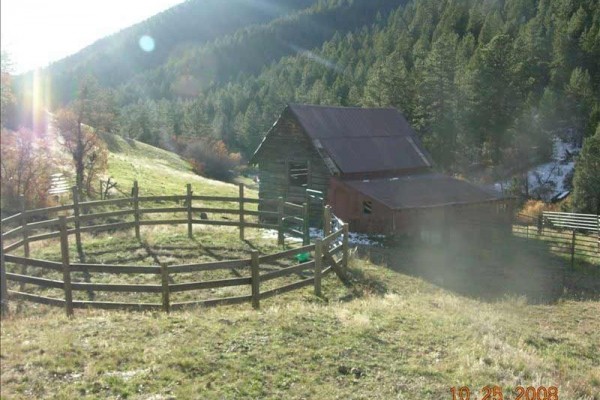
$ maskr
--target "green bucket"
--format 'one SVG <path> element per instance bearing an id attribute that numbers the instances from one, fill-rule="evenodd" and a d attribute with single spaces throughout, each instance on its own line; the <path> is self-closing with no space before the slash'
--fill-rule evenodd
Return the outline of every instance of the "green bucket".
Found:
<path id="1" fill-rule="evenodd" d="M 310 254 L 311 253 L 306 252 L 304 253 L 298 253 L 300 254 L 296 255 L 296 259 L 301 263 L 309 261 L 311 257 Z"/>

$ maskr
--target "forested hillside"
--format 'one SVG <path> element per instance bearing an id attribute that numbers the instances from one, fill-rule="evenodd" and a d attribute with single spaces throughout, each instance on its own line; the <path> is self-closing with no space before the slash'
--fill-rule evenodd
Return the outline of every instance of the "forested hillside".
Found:
<path id="1" fill-rule="evenodd" d="M 442 169 L 454 172 L 467 172 L 476 167 L 495 165 L 507 174 L 549 156 L 552 136 L 571 132 L 579 140 L 594 133 L 600 118 L 600 4 L 595 0 L 353 0 L 330 0 L 291 2 L 239 2 L 245 7 L 221 7 L 220 2 L 193 0 L 101 42 L 47 70 L 58 99 L 68 100 L 76 79 L 65 85 L 66 78 L 79 76 L 78 69 L 91 71 L 101 86 L 112 88 L 110 95 L 119 116 L 112 129 L 124 135 L 183 152 L 191 137 L 222 141 L 230 149 L 249 157 L 287 102 L 397 107 L 407 116 Z M 156 51 L 148 54 L 133 50 L 141 32 L 151 32 L 157 41 Z M 200 27 L 208 14 L 218 30 L 206 29 L 201 35 L 190 27 Z M 166 54 L 160 48 L 178 49 Z"/>
<path id="2" fill-rule="evenodd" d="M 596 1 L 536 1 L 532 0 L 488 1 L 440 1 L 418 0 L 398 9 L 387 18 L 379 17 L 352 32 L 336 33 L 332 39 L 314 49 L 307 50 L 302 38 L 287 37 L 285 43 L 296 50 L 294 55 L 282 59 L 254 75 L 260 60 L 270 61 L 267 52 L 278 47 L 260 45 L 283 36 L 275 27 L 283 29 L 280 21 L 189 52 L 163 68 L 165 75 L 184 77 L 181 71 L 189 70 L 189 81 L 182 87 L 207 79 L 213 83 L 206 87 L 198 83 L 194 98 L 178 95 L 176 85 L 162 99 L 145 99 L 129 105 L 121 122 L 122 132 L 136 135 L 144 118 L 149 118 L 147 140 L 158 144 L 160 131 L 183 135 L 210 135 L 222 139 L 231 147 L 249 155 L 287 102 L 397 107 L 405 113 L 441 166 L 450 169 L 459 169 L 476 164 L 525 164 L 548 155 L 552 136 L 572 129 L 592 135 L 600 116 L 600 7 Z M 126 94 L 141 92 L 152 86 L 136 81 L 126 86 Z M 219 61 L 214 71 L 201 65 L 212 60 L 211 51 L 232 62 Z M 344 12 L 364 14 L 364 2 L 356 1 Z M 245 73 L 231 79 L 232 69 L 237 66 Z M 326 7 L 313 13 L 328 16 Z M 327 26 L 324 18 L 318 26 Z M 258 38 L 270 31 L 264 40 Z M 336 20 L 334 11 L 331 24 Z"/>

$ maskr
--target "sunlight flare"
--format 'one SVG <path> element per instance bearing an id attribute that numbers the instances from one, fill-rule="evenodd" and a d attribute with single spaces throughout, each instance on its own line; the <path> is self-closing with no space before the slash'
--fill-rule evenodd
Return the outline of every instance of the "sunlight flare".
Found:
<path id="1" fill-rule="evenodd" d="M 147 35 L 143 35 L 139 40 L 139 45 L 142 50 L 146 52 L 151 52 L 154 50 L 155 46 L 155 42 L 153 38 L 151 36 Z"/>

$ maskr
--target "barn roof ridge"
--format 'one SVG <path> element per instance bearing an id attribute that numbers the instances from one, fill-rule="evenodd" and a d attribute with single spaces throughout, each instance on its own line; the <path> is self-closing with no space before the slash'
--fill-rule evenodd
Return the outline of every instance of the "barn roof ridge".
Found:
<path id="1" fill-rule="evenodd" d="M 341 138 L 355 138 L 398 137 L 405 136 L 416 137 L 416 134 L 402 114 L 395 108 L 390 107 L 384 108 L 378 107 L 374 108 L 296 104 L 289 104 L 286 108 L 294 115 L 305 131 L 312 138 L 328 139 Z"/>
<path id="2" fill-rule="evenodd" d="M 288 103 L 287 106 L 290 107 L 296 107 L 319 108 L 342 109 L 346 109 L 350 110 L 352 109 L 369 110 L 398 110 L 393 107 L 370 107 L 352 106 L 330 105 L 315 104 L 299 103 Z"/>

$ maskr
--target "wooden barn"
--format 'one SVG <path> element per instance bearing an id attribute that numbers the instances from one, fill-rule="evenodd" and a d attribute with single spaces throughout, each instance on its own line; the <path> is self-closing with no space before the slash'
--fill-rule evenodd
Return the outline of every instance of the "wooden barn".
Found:
<path id="1" fill-rule="evenodd" d="M 350 229 L 357 232 L 396 234 L 427 234 L 442 225 L 447 226 L 456 221 L 509 222 L 511 217 L 511 201 L 494 192 L 470 183 L 434 172 L 432 159 L 406 120 L 397 110 L 390 108 L 356 108 L 302 105 L 289 105 L 268 132 L 251 159 L 259 168 L 259 197 L 271 199 L 281 197 L 288 201 L 302 203 L 305 199 L 306 188 L 322 191 L 335 214 L 350 224 Z"/>

